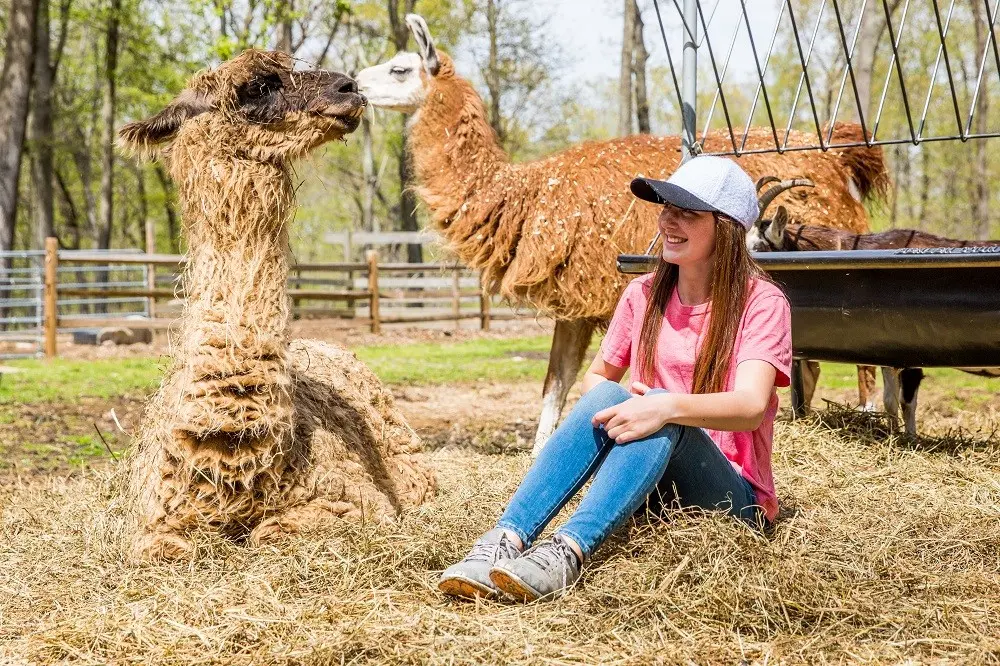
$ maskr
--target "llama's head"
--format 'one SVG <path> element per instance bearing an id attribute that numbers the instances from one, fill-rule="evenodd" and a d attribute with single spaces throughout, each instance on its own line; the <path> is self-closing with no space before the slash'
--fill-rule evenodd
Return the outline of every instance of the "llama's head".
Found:
<path id="1" fill-rule="evenodd" d="M 433 79 L 442 73 L 442 61 L 448 58 L 437 52 L 425 20 L 416 14 L 407 14 L 406 22 L 421 53 L 400 52 L 387 62 L 367 68 L 357 74 L 357 80 L 362 92 L 374 106 L 412 114 L 421 107 L 428 94 Z M 449 66 L 443 69 L 450 73 Z"/>
<path id="2" fill-rule="evenodd" d="M 293 71 L 293 59 L 288 54 L 250 49 L 210 71 L 195 75 L 181 94 L 158 113 L 147 119 L 125 125 L 119 132 L 121 143 L 127 148 L 144 155 L 152 155 L 189 133 L 195 141 L 203 143 L 214 151 L 229 152 L 254 159 L 267 161 L 293 159 L 328 141 L 340 138 L 356 129 L 367 103 L 354 80 L 343 74 L 321 70 Z"/>
<path id="3" fill-rule="evenodd" d="M 778 205 L 773 217 L 766 217 L 767 209 L 777 196 L 783 192 L 796 187 L 814 187 L 814 183 L 808 179 L 796 179 L 781 181 L 777 178 L 772 176 L 767 176 L 758 180 L 757 185 L 758 194 L 765 185 L 772 183 L 778 183 L 759 196 L 759 204 L 760 214 L 754 225 L 749 229 L 746 235 L 746 243 L 749 251 L 756 252 L 781 251 L 785 245 L 785 232 L 787 225 L 790 221 L 790 216 L 785 206 Z"/>

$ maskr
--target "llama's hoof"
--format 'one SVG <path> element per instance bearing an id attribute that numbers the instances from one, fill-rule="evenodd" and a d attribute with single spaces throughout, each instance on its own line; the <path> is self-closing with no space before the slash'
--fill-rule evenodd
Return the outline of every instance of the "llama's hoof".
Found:
<path id="1" fill-rule="evenodd" d="M 131 560 L 141 562 L 164 561 L 173 561 L 193 558 L 195 551 L 194 544 L 184 538 L 174 534 L 158 534 L 154 533 L 141 535 L 133 544 Z"/>

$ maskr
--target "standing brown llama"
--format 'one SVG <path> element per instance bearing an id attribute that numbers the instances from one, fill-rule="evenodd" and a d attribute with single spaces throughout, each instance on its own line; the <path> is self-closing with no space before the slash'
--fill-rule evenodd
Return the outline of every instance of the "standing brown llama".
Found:
<path id="1" fill-rule="evenodd" d="M 323 71 L 293 71 L 291 58 L 284 54 L 250 50 L 210 71 L 198 74 L 171 104 L 151 118 L 125 126 L 120 133 L 122 144 L 139 153 L 161 155 L 177 185 L 190 249 L 182 283 L 187 300 L 171 368 L 147 407 L 130 461 L 129 491 L 139 514 L 133 554 L 141 558 L 175 558 L 193 553 L 190 531 L 206 527 L 234 539 L 257 543 L 271 536 L 339 518 L 361 517 L 364 511 L 378 518 L 395 517 L 401 508 L 421 503 L 435 485 L 432 474 L 414 457 L 420 443 L 374 374 L 349 351 L 317 341 L 288 341 L 288 230 L 295 198 L 288 162 L 356 129 L 366 102 L 349 76 Z"/>
<path id="2" fill-rule="evenodd" d="M 463 261 L 482 272 L 485 288 L 513 302 L 531 305 L 556 319 L 535 444 L 536 453 L 556 426 L 568 392 L 577 376 L 594 329 L 609 320 L 628 278 L 615 272 L 616 254 L 643 252 L 654 235 L 659 206 L 635 201 L 627 185 L 637 174 L 664 179 L 680 165 L 680 139 L 640 135 L 609 141 L 584 143 L 532 163 L 512 164 L 487 121 L 483 102 L 469 82 L 456 74 L 451 58 L 436 50 L 426 23 L 413 13 L 406 20 L 422 54 L 400 53 L 386 63 L 363 70 L 356 78 L 372 105 L 414 114 L 408 134 L 419 193 L 428 206 L 434 222 Z M 738 162 L 752 176 L 808 177 L 818 185 L 812 192 L 788 192 L 780 197 L 796 218 L 835 220 L 848 230 L 867 231 L 868 221 L 861 199 L 882 193 L 889 183 L 880 149 L 863 147 L 819 153 L 799 151 L 782 154 L 745 155 Z M 856 141 L 862 138 L 859 126 L 838 124 L 834 129 L 834 142 Z M 773 146 L 770 130 L 751 129 L 747 148 Z M 729 137 L 714 132 L 705 139 L 706 152 L 725 150 Z M 793 131 L 788 145 L 802 144 L 808 137 Z"/>

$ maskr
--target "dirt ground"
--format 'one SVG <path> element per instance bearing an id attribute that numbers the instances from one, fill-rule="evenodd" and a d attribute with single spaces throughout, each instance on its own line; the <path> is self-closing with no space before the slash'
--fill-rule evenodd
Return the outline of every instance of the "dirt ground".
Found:
<path id="1" fill-rule="evenodd" d="M 348 347 L 367 345 L 385 345 L 440 341 L 444 342 L 484 338 L 500 339 L 514 337 L 551 335 L 554 324 L 552 319 L 523 317 L 518 319 L 492 321 L 490 331 L 480 331 L 478 320 L 462 320 L 459 328 L 452 322 L 434 322 L 417 326 L 402 324 L 385 324 L 379 334 L 373 334 L 365 327 L 352 323 L 348 320 L 326 319 L 303 319 L 293 321 L 290 327 L 291 338 L 316 339 L 339 343 Z M 154 333 L 153 344 L 140 343 L 131 345 L 73 345 L 71 335 L 61 335 L 58 340 L 58 353 L 61 358 L 76 359 L 100 359 L 168 356 L 170 352 L 168 334 L 164 331 Z"/>

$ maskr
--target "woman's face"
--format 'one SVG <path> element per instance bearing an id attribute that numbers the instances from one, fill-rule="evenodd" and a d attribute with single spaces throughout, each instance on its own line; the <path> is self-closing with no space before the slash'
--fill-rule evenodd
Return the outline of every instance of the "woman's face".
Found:
<path id="1" fill-rule="evenodd" d="M 681 266 L 691 265 L 710 260 L 715 250 L 716 230 L 715 218 L 711 212 L 689 210 L 666 204 L 657 220 L 662 242 L 662 258 L 667 262 Z"/>

